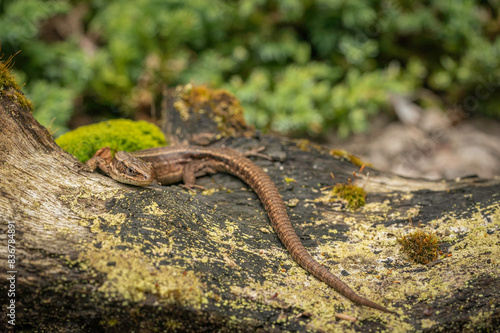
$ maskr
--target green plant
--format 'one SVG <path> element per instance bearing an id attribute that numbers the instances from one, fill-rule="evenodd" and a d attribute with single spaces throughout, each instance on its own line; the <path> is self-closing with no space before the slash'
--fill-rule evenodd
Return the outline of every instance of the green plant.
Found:
<path id="1" fill-rule="evenodd" d="M 439 98 L 437 105 L 461 108 L 469 114 L 477 112 L 500 117 L 500 96 L 497 92 L 500 79 L 500 45 L 497 7 L 487 2 L 468 0 L 457 2 L 428 1 L 424 7 L 420 2 L 397 1 L 277 0 L 246 0 L 234 5 L 232 1 L 178 0 L 111 0 L 86 0 L 75 3 L 65 0 L 16 0 L 2 5 L 0 17 L 0 38 L 3 52 L 9 55 L 21 50 L 16 57 L 15 73 L 19 81 L 27 83 L 24 89 L 35 105 L 34 114 L 45 124 L 64 133 L 68 119 L 76 113 L 89 113 L 95 121 L 110 117 L 127 116 L 149 109 L 161 99 L 164 87 L 188 83 L 201 83 L 230 90 L 241 100 L 248 121 L 265 130 L 320 136 L 334 128 L 341 137 L 369 128 L 370 118 L 382 111 L 389 110 L 389 96 L 394 93 L 407 94 L 430 88 Z M 68 32 L 57 25 L 66 18 L 73 24 Z M 415 95 L 417 103 L 428 103 L 424 96 Z"/>

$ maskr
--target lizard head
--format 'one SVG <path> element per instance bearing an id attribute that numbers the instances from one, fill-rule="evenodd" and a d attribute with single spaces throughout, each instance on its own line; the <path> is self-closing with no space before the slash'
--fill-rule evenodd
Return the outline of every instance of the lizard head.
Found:
<path id="1" fill-rule="evenodd" d="M 154 169 L 151 163 L 142 160 L 125 151 L 117 151 L 110 165 L 110 176 L 119 182 L 139 186 L 146 186 L 152 184 L 155 180 L 155 176 Z"/>

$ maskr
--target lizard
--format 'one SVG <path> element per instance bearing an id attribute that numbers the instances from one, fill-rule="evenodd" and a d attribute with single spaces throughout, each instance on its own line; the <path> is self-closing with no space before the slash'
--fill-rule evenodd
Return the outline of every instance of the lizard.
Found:
<path id="1" fill-rule="evenodd" d="M 273 228 L 281 241 L 295 261 L 307 271 L 320 280 L 324 282 L 355 303 L 385 312 L 397 314 L 381 305 L 360 296 L 346 284 L 317 261 L 311 256 L 301 242 L 292 225 L 280 194 L 274 183 L 266 172 L 241 153 L 231 148 L 212 148 L 189 146 L 187 147 L 158 147 L 133 152 L 117 151 L 113 158 L 109 147 L 100 148 L 91 159 L 87 161 L 83 168 L 87 171 L 92 172 L 98 168 L 115 180 L 122 183 L 139 186 L 146 186 L 159 183 L 165 185 L 184 182 L 184 187 L 191 190 L 195 187 L 199 187 L 195 183 L 197 177 L 218 172 L 223 172 L 231 174 L 239 178 L 249 185 L 257 195 L 262 203 L 268 215 Z"/>

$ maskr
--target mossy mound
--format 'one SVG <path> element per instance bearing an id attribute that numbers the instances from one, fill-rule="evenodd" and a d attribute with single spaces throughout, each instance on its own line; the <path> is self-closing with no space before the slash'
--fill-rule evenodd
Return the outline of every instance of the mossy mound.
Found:
<path id="1" fill-rule="evenodd" d="M 164 135 L 158 127 L 150 123 L 143 121 L 135 121 L 124 119 L 117 119 L 80 127 L 59 137 L 56 142 L 60 147 L 73 155 L 83 163 L 90 159 L 96 151 L 102 147 L 109 146 L 113 152 L 120 150 L 133 151 L 166 145 L 166 141 Z"/>

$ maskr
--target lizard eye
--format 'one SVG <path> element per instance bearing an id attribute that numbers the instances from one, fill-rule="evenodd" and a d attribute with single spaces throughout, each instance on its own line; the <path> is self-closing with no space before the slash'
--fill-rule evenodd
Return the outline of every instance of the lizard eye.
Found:
<path id="1" fill-rule="evenodd" d="M 132 175 L 135 174 L 135 170 L 131 167 L 129 167 L 126 171 L 126 172 L 128 175 Z"/>

